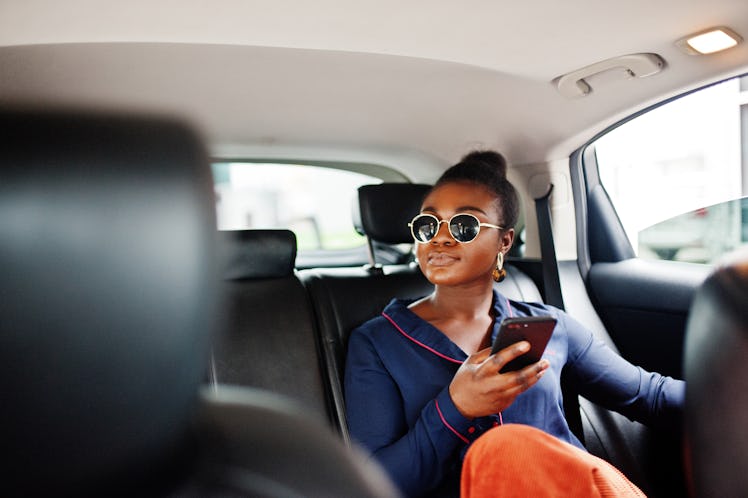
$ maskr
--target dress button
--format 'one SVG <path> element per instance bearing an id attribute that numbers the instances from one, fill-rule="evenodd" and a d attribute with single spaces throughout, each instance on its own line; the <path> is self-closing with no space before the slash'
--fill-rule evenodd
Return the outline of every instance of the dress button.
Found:
<path id="1" fill-rule="evenodd" d="M 500 425 L 498 421 L 494 421 L 493 424 L 494 427 L 496 427 Z"/>
<path id="2" fill-rule="evenodd" d="M 468 433 L 473 434 L 475 431 L 476 430 L 474 426 L 473 428 L 472 426 L 468 428 Z"/>

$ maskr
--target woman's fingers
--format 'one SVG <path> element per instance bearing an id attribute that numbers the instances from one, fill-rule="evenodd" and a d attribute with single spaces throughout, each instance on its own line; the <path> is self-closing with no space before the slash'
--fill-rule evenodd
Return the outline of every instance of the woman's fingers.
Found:
<path id="1" fill-rule="evenodd" d="M 494 372 L 498 372 L 510 361 L 526 353 L 530 350 L 530 343 L 527 341 L 520 341 L 502 350 L 490 357 L 490 361 L 486 361 L 486 368 L 494 370 Z"/>
<path id="2" fill-rule="evenodd" d="M 467 362 L 476 364 L 484 362 L 490 355 L 491 351 L 491 348 L 485 348 L 475 353 L 468 358 Z"/>
<path id="3" fill-rule="evenodd" d="M 547 360 L 543 359 L 535 363 L 515 372 L 511 372 L 504 374 L 498 374 L 504 376 L 503 380 L 507 382 L 507 387 L 504 391 L 505 394 L 511 394 L 515 392 L 518 394 L 527 390 L 540 380 L 550 366 Z"/>

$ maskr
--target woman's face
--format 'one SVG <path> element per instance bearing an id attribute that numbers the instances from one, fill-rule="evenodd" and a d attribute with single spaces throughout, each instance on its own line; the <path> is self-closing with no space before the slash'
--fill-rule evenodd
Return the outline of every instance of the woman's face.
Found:
<path id="1" fill-rule="evenodd" d="M 498 253 L 508 251 L 513 238 L 513 230 L 500 230 L 483 226 L 477 237 L 470 243 L 458 243 L 450 234 L 446 223 L 442 223 L 436 236 L 427 243 L 417 243 L 415 248 L 416 256 L 422 271 L 428 280 L 436 285 L 462 285 L 491 278 L 491 273 L 495 267 Z M 434 215 L 440 220 L 448 220 L 457 213 L 468 213 L 477 217 L 481 222 L 499 225 L 502 220 L 498 210 L 495 196 L 486 189 L 471 184 L 457 183 L 447 183 L 436 188 L 426 197 L 422 205 L 421 212 Z"/>

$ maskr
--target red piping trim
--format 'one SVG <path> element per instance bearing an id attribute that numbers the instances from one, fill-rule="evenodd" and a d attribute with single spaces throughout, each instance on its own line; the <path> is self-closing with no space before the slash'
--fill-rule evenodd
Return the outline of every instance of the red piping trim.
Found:
<path id="1" fill-rule="evenodd" d="M 441 411 L 437 400 L 435 400 L 435 405 L 439 416 L 444 425 L 450 430 L 459 438 L 465 443 L 469 445 L 470 441 L 453 428 L 446 420 L 443 415 Z"/>
<path id="2" fill-rule="evenodd" d="M 510 302 L 508 298 L 506 300 L 507 308 L 509 313 L 509 317 L 513 317 L 513 314 Z M 500 426 L 504 424 L 503 419 L 502 412 L 498 412 Z"/>
<path id="3" fill-rule="evenodd" d="M 442 358 L 454 363 L 461 364 L 464 362 L 447 356 L 441 353 L 417 340 L 408 334 L 401 328 L 397 324 L 390 316 L 383 312 L 382 315 L 404 336 L 416 344 L 425 349 Z"/>

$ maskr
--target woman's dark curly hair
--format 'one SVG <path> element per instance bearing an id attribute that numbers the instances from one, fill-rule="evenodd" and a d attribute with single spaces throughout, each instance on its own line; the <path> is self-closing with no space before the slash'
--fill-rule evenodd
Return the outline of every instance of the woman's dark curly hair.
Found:
<path id="1" fill-rule="evenodd" d="M 435 183 L 434 188 L 449 183 L 471 183 L 484 188 L 496 196 L 496 200 L 500 215 L 503 219 L 498 223 L 505 228 L 512 228 L 516 225 L 519 214 L 519 196 L 514 186 L 506 178 L 507 166 L 506 161 L 500 153 L 493 151 L 473 151 L 464 156 L 459 163 L 452 166 L 443 173 Z"/>

